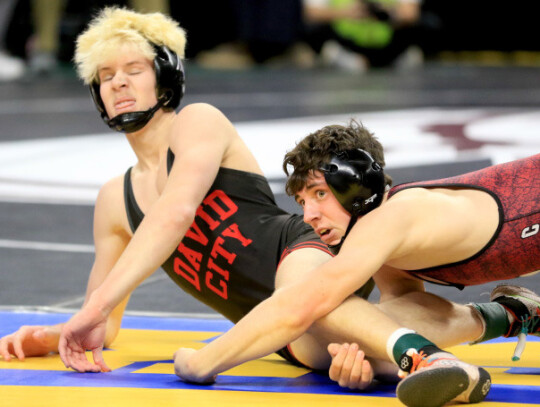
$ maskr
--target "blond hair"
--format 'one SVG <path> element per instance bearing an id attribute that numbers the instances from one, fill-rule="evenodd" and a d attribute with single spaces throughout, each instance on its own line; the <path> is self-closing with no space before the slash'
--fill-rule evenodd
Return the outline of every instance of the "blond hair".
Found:
<path id="1" fill-rule="evenodd" d="M 171 18 L 161 13 L 154 13 L 144 14 L 123 8 L 113 7 L 107 7 L 100 12 L 90 23 L 87 29 L 77 39 L 74 59 L 79 77 L 87 84 L 97 82 L 98 65 L 115 55 L 121 45 L 128 44 L 135 47 L 135 49 L 147 58 L 153 60 L 156 55 L 151 43 L 159 46 L 164 45 L 176 53 L 179 57 L 183 59 L 186 42 L 185 31 Z"/>

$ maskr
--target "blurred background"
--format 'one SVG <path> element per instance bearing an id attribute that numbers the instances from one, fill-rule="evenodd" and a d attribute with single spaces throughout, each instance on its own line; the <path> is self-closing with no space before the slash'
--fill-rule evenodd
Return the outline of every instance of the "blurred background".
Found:
<path id="1" fill-rule="evenodd" d="M 85 284 L 93 259 L 92 230 L 93 203 L 100 185 L 124 171 L 136 161 L 121 133 L 113 133 L 101 120 L 86 88 L 76 77 L 72 64 L 74 41 L 96 11 L 107 5 L 121 5 L 141 11 L 161 11 L 169 14 L 187 30 L 186 70 L 187 78 L 186 94 L 182 105 L 201 101 L 215 105 L 229 117 L 255 154 L 271 183 L 278 204 L 290 211 L 299 212 L 292 200 L 284 195 L 281 162 L 284 153 L 305 135 L 327 124 L 343 124 L 352 118 L 363 122 L 385 144 L 387 169 L 397 182 L 449 176 L 540 152 L 540 30 L 537 20 L 540 5 L 538 1 L 392 0 L 209 0 L 188 1 L 146 0 L 116 1 L 92 0 L 0 0 L 0 308 L 71 311 L 82 305 Z M 215 315 L 212 311 L 186 297 L 159 271 L 136 290 L 128 307 L 129 312 Z M 455 289 L 430 286 L 432 291 L 461 302 L 472 301 L 491 290 L 490 286 L 470 287 L 461 292 Z M 540 291 L 539 276 L 528 278 L 527 285 Z"/>
<path id="2" fill-rule="evenodd" d="M 187 30 L 189 38 L 186 58 L 205 67 L 221 69 L 254 67 L 261 64 L 286 65 L 308 68 L 332 65 L 342 69 L 360 71 L 376 67 L 418 67 L 424 62 L 441 62 L 532 65 L 540 64 L 537 17 L 540 4 L 532 0 L 518 0 L 512 3 L 501 1 L 425 0 L 202 0 L 197 2 L 161 0 L 88 0 L 83 2 L 71 0 L 0 0 L 1 48 L 0 80 L 17 79 L 28 73 L 50 74 L 61 68 L 68 68 L 73 54 L 75 39 L 95 13 L 104 6 L 117 5 L 130 7 L 142 11 L 161 11 L 169 14 Z"/>

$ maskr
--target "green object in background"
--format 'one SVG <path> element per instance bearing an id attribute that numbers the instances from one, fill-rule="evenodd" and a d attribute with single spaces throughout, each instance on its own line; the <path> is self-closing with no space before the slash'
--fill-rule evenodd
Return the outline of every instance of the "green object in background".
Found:
<path id="1" fill-rule="evenodd" d="M 365 20 L 361 21 L 352 19 L 344 19 L 336 21 L 332 25 L 333 30 L 343 38 L 352 42 L 359 46 L 367 48 L 383 48 L 391 42 L 393 34 L 393 30 L 389 23 L 373 20 Z M 330 5 L 337 8 L 344 7 L 360 0 L 330 0 Z M 379 3 L 392 4 L 396 1 L 379 1 Z"/>

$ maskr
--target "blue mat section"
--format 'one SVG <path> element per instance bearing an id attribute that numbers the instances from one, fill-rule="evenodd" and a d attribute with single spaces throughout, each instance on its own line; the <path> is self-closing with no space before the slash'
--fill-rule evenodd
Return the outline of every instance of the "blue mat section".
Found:
<path id="1" fill-rule="evenodd" d="M 261 392 L 324 394 L 341 394 L 362 395 L 357 392 L 347 391 L 341 388 L 327 377 L 316 373 L 309 373 L 298 378 L 227 376 L 219 376 L 215 384 L 204 386 L 186 383 L 180 380 L 174 374 L 159 374 L 137 373 L 132 372 L 156 363 L 172 363 L 172 360 L 140 362 L 106 373 L 93 373 L 81 374 L 76 372 L 11 369 L 8 375 L 0 375 L 0 385 L 44 386 L 61 387 L 103 387 L 163 389 L 194 389 Z M 395 397 L 395 385 L 379 386 L 374 390 L 369 392 L 369 396 L 386 397 Z M 42 380 L 45 374 L 48 380 Z"/>
<path id="2" fill-rule="evenodd" d="M 314 394 L 370 396 L 377 397 L 395 397 L 395 385 L 378 385 L 372 390 L 360 393 L 341 388 L 327 377 L 316 373 L 309 373 L 297 378 L 261 377 L 229 376 L 219 376 L 215 384 L 203 386 L 185 383 L 172 374 L 160 374 L 134 373 L 139 370 L 157 363 L 172 363 L 172 360 L 160 360 L 156 361 L 138 362 L 108 373 L 88 373 L 83 375 L 76 372 L 11 369 L 8 375 L 0 375 L 0 385 L 44 386 L 61 387 L 88 387 L 168 389 L 197 389 L 231 391 L 237 391 Z M 540 404 L 540 387 L 508 385 L 494 385 L 485 401 L 531 404 Z M 48 380 L 42 380 L 45 374 Z"/>

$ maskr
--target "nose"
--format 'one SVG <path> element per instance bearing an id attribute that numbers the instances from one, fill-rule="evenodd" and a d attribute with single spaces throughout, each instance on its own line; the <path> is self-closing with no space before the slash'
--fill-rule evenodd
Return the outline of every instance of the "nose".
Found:
<path id="1" fill-rule="evenodd" d="M 303 214 L 304 214 L 303 218 L 304 222 L 313 226 L 313 222 L 317 221 L 315 220 L 320 220 L 321 215 L 317 203 L 305 202 L 303 208 Z"/>
<path id="2" fill-rule="evenodd" d="M 127 85 L 127 77 L 125 73 L 121 71 L 116 71 L 112 79 L 112 84 L 113 88 L 118 89 Z"/>

